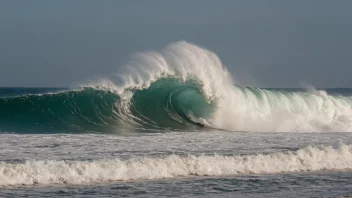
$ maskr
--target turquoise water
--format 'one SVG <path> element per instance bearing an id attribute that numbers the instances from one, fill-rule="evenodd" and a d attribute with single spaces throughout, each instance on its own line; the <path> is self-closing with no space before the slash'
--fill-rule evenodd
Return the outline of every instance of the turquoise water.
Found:
<path id="1" fill-rule="evenodd" d="M 175 79 L 158 81 L 145 90 L 134 90 L 128 104 L 124 106 L 124 99 L 111 90 L 104 90 L 93 88 L 72 89 L 32 88 L 0 88 L 0 197 L 111 197 L 115 196 L 132 197 L 338 197 L 352 195 L 351 187 L 352 171 L 352 136 L 350 132 L 334 131 L 329 128 L 321 128 L 327 131 L 295 131 L 293 127 L 291 132 L 256 131 L 252 132 L 221 129 L 213 126 L 212 116 L 218 107 L 217 102 L 206 99 L 195 81 L 182 83 Z M 250 102 L 242 103 L 253 106 L 252 92 L 261 102 L 269 95 L 272 100 L 270 104 L 273 109 L 283 107 L 281 100 L 291 101 L 290 109 L 297 113 L 299 108 L 293 105 L 297 95 L 305 97 L 306 101 L 313 102 L 313 94 L 302 89 L 261 89 L 246 87 L 236 87 Z M 348 104 L 352 89 L 324 89 L 329 97 L 336 98 L 335 103 Z M 347 117 L 341 121 L 342 127 L 349 126 Z M 196 124 L 203 119 L 209 124 L 203 127 Z M 275 126 L 280 123 L 270 123 Z M 264 105 L 259 102 L 255 105 Z"/>

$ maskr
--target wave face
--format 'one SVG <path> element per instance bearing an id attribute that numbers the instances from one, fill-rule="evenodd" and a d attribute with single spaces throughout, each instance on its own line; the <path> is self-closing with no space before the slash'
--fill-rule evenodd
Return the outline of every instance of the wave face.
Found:
<path id="1" fill-rule="evenodd" d="M 81 89 L 42 94 L 13 95 L 0 98 L 0 130 L 7 132 L 78 132 L 82 131 L 111 132 L 120 132 L 138 129 L 149 130 L 200 130 L 212 128 L 234 131 L 323 132 L 352 132 L 352 102 L 351 97 L 339 95 L 330 95 L 323 91 L 311 90 L 306 92 L 300 91 L 271 90 L 235 85 L 230 73 L 215 54 L 205 49 L 189 43 L 181 41 L 171 44 L 159 52 L 152 51 L 136 54 L 130 62 L 120 68 L 113 78 L 103 79 L 98 82 L 85 85 Z"/>
<path id="2" fill-rule="evenodd" d="M 90 88 L 85 88 L 78 90 L 64 91 L 59 93 L 35 95 L 29 95 L 6 98 L 0 98 L 0 126 L 2 131 L 35 132 L 78 132 L 82 131 L 103 132 L 114 132 L 133 128 L 145 129 L 164 130 L 171 129 L 178 130 L 197 129 L 197 123 L 202 121 L 202 117 L 204 118 L 212 113 L 213 109 L 213 105 L 207 102 L 198 88 L 198 84 L 192 81 L 180 82 L 179 80 L 171 78 L 160 79 L 147 89 L 143 90 L 133 90 L 133 95 L 127 102 L 122 100 L 119 95 L 108 90 L 101 90 Z"/>
<path id="3" fill-rule="evenodd" d="M 100 90 L 95 90 L 87 87 L 86 89 L 74 91 L 68 91 L 51 94 L 29 95 L 20 96 L 5 98 L 0 98 L 0 130 L 7 132 L 43 132 L 74 131 L 79 131 L 86 130 L 90 131 L 106 129 L 113 127 L 116 121 L 113 109 L 119 97 L 115 94 Z"/>
<path id="4" fill-rule="evenodd" d="M 229 156 L 213 155 L 215 156 L 197 156 L 191 155 L 187 157 L 175 155 L 171 155 L 160 158 L 143 157 L 145 158 L 132 158 L 127 160 L 113 159 L 106 159 L 91 161 L 57 161 L 53 160 L 29 161 L 22 163 L 13 164 L 4 162 L 0 162 L 0 186 L 19 185 L 52 184 L 68 183 L 69 184 L 78 184 L 96 182 L 121 181 L 125 181 L 141 179 L 155 179 L 194 175 L 199 176 L 217 176 L 226 175 L 276 173 L 287 172 L 313 171 L 324 170 L 343 170 L 352 168 L 352 147 L 349 145 L 340 144 L 335 146 L 313 147 L 307 147 L 294 152 L 289 152 L 275 153 L 263 155 Z"/>

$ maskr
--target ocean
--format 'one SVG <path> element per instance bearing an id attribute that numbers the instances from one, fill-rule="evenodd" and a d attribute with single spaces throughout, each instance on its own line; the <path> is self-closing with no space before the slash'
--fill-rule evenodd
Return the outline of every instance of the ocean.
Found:
<path id="1" fill-rule="evenodd" d="M 159 52 L 151 51 L 138 54 L 113 76 L 71 88 L 0 88 L 0 197 L 335 197 L 352 196 L 352 88 L 303 88 L 295 89 L 273 88 L 258 88 L 234 83 L 231 74 L 215 54 L 203 48 L 184 42 L 176 42 Z"/>

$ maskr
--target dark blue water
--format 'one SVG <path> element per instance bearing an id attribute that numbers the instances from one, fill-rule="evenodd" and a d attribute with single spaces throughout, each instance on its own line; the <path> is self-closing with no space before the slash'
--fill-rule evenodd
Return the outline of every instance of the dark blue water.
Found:
<path id="1" fill-rule="evenodd" d="M 67 91 L 71 89 L 69 88 L 63 88 L 65 87 L 59 88 L 55 88 L 35 87 L 0 87 L 0 97 L 11 97 L 24 95 L 33 94 L 38 94 L 53 93 L 61 91 Z M 329 94 L 333 95 L 337 95 L 352 96 L 352 88 L 316 88 L 316 90 L 324 90 Z M 305 92 L 309 89 L 303 88 L 262 88 L 264 89 L 278 91 L 282 90 L 290 92 L 299 92 L 297 91 L 304 92 Z"/>
<path id="2" fill-rule="evenodd" d="M 66 91 L 70 89 L 68 88 L 52 88 L 34 87 L 27 88 L 19 87 L 1 87 L 0 90 L 0 97 L 4 98 L 8 97 L 12 97 L 24 95 L 34 94 L 38 94 L 53 93 L 61 91 Z"/>

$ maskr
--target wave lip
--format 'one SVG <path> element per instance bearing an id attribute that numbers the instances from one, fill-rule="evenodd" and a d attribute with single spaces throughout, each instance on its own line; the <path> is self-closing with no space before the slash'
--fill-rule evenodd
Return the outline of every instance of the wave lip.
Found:
<path id="1" fill-rule="evenodd" d="M 175 155 L 171 155 L 163 158 L 133 158 L 125 161 L 117 159 L 108 159 L 92 161 L 56 161 L 52 160 L 34 161 L 28 161 L 20 164 L 0 163 L 0 186 L 6 187 L 15 185 L 58 184 L 64 183 L 75 184 L 80 184 L 96 182 L 123 181 L 146 179 L 156 179 L 195 175 L 198 176 L 216 176 L 246 174 L 260 174 L 290 172 L 327 170 L 337 170 L 352 169 L 352 145 L 339 144 L 335 146 L 307 147 L 294 152 L 276 153 L 262 155 L 232 156 L 223 156 L 219 155 L 209 156 L 197 156 L 191 155 L 187 157 Z"/>

